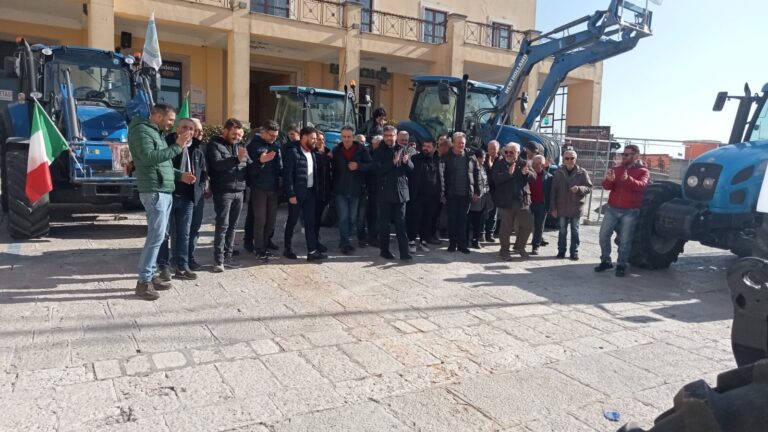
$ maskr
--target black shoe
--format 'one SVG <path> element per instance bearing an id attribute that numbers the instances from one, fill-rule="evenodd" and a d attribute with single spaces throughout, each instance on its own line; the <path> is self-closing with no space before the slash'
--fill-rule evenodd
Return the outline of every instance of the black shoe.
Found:
<path id="1" fill-rule="evenodd" d="M 492 234 L 487 234 L 489 235 L 485 235 L 485 242 L 491 243 L 495 243 L 496 240 L 495 239 Z"/>
<path id="2" fill-rule="evenodd" d="M 625 277 L 625 269 L 624 267 L 619 265 L 619 266 L 616 267 L 615 274 L 616 277 Z"/>
<path id="3" fill-rule="evenodd" d="M 570 260 L 574 261 L 578 261 L 579 260 L 579 256 L 578 253 L 572 253 L 570 256 Z"/>
<path id="4" fill-rule="evenodd" d="M 265 261 L 269 259 L 269 256 L 266 250 L 259 250 L 255 252 L 255 255 L 257 259 Z"/>
<path id="5" fill-rule="evenodd" d="M 341 252 L 345 255 L 349 255 L 352 251 L 353 249 L 351 245 L 344 245 L 340 247 Z"/>
<path id="6" fill-rule="evenodd" d="M 473 240 L 471 243 L 471 247 L 474 249 L 481 249 L 481 245 L 480 245 L 478 240 Z"/>
<path id="7" fill-rule="evenodd" d="M 448 252 L 452 252 L 450 253 L 456 252 L 457 249 L 456 245 L 455 245 L 452 244 L 448 246 L 447 251 Z"/>
<path id="8" fill-rule="evenodd" d="M 279 248 L 272 240 L 268 240 L 267 247 L 268 250 L 279 250 Z"/>
<path id="9" fill-rule="evenodd" d="M 544 246 L 548 246 L 549 243 L 547 241 L 543 240 L 541 240 L 540 245 L 541 246 L 546 247 Z"/>
<path id="10" fill-rule="evenodd" d="M 427 243 L 431 245 L 441 245 L 442 243 L 440 240 L 433 236 L 427 239 L 426 242 Z"/>
<path id="11" fill-rule="evenodd" d="M 328 248 L 322 244 L 320 243 L 318 243 L 318 248 L 317 250 L 322 253 L 326 253 L 328 250 Z"/>
<path id="12" fill-rule="evenodd" d="M 234 257 L 238 256 L 240 255 L 240 251 L 238 250 L 233 250 L 231 255 Z M 253 249 L 251 246 L 251 253 Z"/>
<path id="13" fill-rule="evenodd" d="M 613 264 L 611 262 L 607 261 L 603 261 L 598 265 L 600 266 L 595 267 L 594 270 L 596 272 L 603 272 L 606 270 L 613 268 Z M 617 271 L 618 273 L 618 268 Z M 623 273 L 623 268 L 622 271 Z"/>
<path id="14" fill-rule="evenodd" d="M 365 240 L 359 240 L 358 243 L 358 247 L 360 248 L 364 248 L 368 247 L 368 242 Z"/>
<path id="15" fill-rule="evenodd" d="M 470 250 L 466 247 L 458 247 L 458 251 L 464 254 L 470 254 Z"/>
<path id="16" fill-rule="evenodd" d="M 283 252 L 283 256 L 288 259 L 295 260 L 298 258 L 297 255 L 290 250 L 286 250 Z"/>
<path id="17" fill-rule="evenodd" d="M 190 260 L 189 265 L 190 270 L 194 271 L 199 270 L 202 268 L 202 265 L 201 265 L 195 261 L 191 261 Z"/>
<path id="18" fill-rule="evenodd" d="M 565 259 L 566 255 L 565 252 L 559 252 L 556 256 L 556 258 L 561 259 Z"/>
<path id="19" fill-rule="evenodd" d="M 534 255 L 535 256 L 539 255 L 538 248 L 532 248 L 532 250 L 530 254 L 530 255 Z"/>
<path id="20" fill-rule="evenodd" d="M 245 241 L 244 239 L 244 243 L 243 248 L 246 252 L 250 253 L 254 253 L 255 248 L 254 250 L 253 242 L 251 241 Z"/>
<path id="21" fill-rule="evenodd" d="M 406 255 L 401 255 L 400 258 L 401 261 L 409 261 L 413 260 L 413 257 L 409 254 L 404 254 Z"/>
<path id="22" fill-rule="evenodd" d="M 318 250 L 307 255 L 307 261 L 318 261 L 326 258 L 328 257 Z"/>
<path id="23" fill-rule="evenodd" d="M 390 260 L 395 258 L 393 254 L 391 252 L 387 251 L 381 251 L 380 254 L 381 257 L 386 259 Z"/>

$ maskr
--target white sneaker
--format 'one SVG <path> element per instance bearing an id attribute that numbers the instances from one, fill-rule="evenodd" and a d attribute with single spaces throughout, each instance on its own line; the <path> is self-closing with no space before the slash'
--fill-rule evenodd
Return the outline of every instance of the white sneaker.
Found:
<path id="1" fill-rule="evenodd" d="M 426 242 L 422 241 L 421 240 L 418 244 L 419 248 L 424 252 L 430 252 L 430 250 Z"/>
<path id="2" fill-rule="evenodd" d="M 416 245 L 415 241 L 410 241 L 408 245 L 409 251 L 410 254 L 416 253 Z"/>

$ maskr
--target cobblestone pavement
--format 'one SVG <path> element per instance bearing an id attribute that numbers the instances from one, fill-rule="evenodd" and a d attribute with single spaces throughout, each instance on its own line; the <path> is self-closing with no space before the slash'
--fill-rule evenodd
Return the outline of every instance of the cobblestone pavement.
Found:
<path id="1" fill-rule="evenodd" d="M 598 260 L 597 226 L 582 226 L 582 261 L 556 260 L 553 245 L 528 261 L 498 262 L 493 246 L 468 257 L 443 250 L 418 255 L 411 265 L 383 261 L 372 248 L 360 250 L 357 256 L 341 256 L 335 248 L 335 230 L 322 230 L 332 258 L 322 264 L 278 259 L 265 264 L 243 256 L 244 267 L 221 275 L 210 273 L 212 225 L 204 225 L 200 259 L 208 265 L 197 281 L 179 281 L 155 303 L 134 299 L 135 268 L 145 232 L 142 213 L 60 216 L 50 238 L 20 243 L 11 241 L 0 226 L 0 431 L 347 431 L 614 431 L 627 420 L 647 425 L 670 404 L 681 385 L 734 367 L 729 339 L 731 308 L 724 273 L 733 256 L 693 244 L 669 271 L 632 270 L 626 279 L 592 272 Z M 620 411 L 621 423 L 607 422 L 602 410 Z M 545 237 L 553 244 L 557 233 L 549 232 Z"/>

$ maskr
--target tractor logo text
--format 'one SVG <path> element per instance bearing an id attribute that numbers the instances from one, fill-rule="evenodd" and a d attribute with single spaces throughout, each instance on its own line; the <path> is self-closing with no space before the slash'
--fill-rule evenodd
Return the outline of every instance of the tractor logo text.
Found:
<path id="1" fill-rule="evenodd" d="M 529 55 L 525 54 L 521 57 L 520 62 L 513 72 L 509 80 L 505 89 L 505 93 L 509 93 L 511 90 L 514 83 L 524 67 L 527 64 L 528 56 Z"/>

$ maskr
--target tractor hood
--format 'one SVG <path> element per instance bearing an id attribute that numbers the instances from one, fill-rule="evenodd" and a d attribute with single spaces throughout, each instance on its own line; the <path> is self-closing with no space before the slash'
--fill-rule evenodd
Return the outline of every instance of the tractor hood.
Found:
<path id="1" fill-rule="evenodd" d="M 707 152 L 695 159 L 688 168 L 683 181 L 683 194 L 685 198 L 708 203 L 709 210 L 714 213 L 748 213 L 753 211 L 760 191 L 768 162 L 768 141 L 755 141 L 722 146 Z M 705 181 L 710 182 L 711 187 L 704 187 Z"/>
<path id="2" fill-rule="evenodd" d="M 128 126 L 123 115 L 114 109 L 102 106 L 77 105 L 77 113 L 81 126 L 83 138 L 89 141 L 108 141 L 127 142 L 127 132 Z"/>

